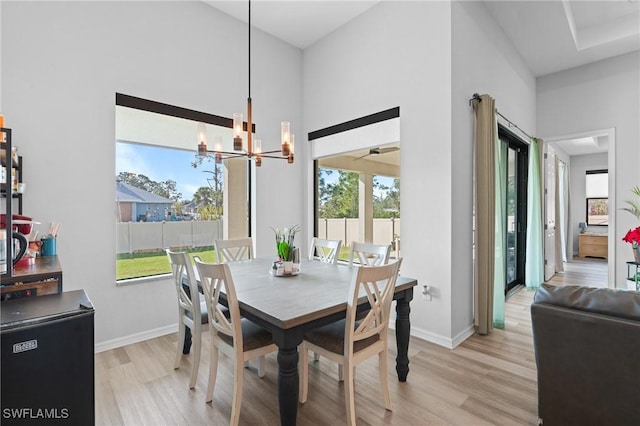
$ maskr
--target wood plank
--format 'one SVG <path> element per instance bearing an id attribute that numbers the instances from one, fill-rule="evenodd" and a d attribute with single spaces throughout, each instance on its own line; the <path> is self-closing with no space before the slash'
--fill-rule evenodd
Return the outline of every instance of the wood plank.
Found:
<path id="1" fill-rule="evenodd" d="M 474 335 L 452 350 L 412 337 L 410 345 L 410 371 L 407 383 L 398 382 L 395 372 L 395 342 L 391 332 L 389 346 L 389 373 L 393 412 L 386 411 L 380 394 L 377 359 L 370 359 L 358 366 L 356 374 L 356 412 L 358 425 L 537 425 L 537 379 L 531 332 L 530 308 L 534 291 L 521 290 L 508 300 L 505 306 L 505 328 L 484 336 Z M 210 405 L 204 402 L 208 376 L 209 356 L 209 335 L 204 333 L 200 370 L 195 390 L 187 389 L 193 353 L 186 356 L 179 370 L 174 370 L 172 364 L 177 336 L 173 334 L 96 354 L 96 425 L 121 425 L 228 424 L 230 416 L 233 380 L 231 359 L 221 356 L 214 399 Z M 309 400 L 298 408 L 298 425 L 332 425 L 345 424 L 344 385 L 337 380 L 337 366 L 322 357 L 319 362 L 312 362 L 309 369 Z M 244 370 L 244 388 L 240 424 L 279 425 L 276 391 L 277 369 L 276 355 L 272 354 L 266 358 L 266 376 L 260 380 L 253 370 Z M 576 260 L 565 265 L 566 271 L 555 276 L 549 283 L 556 285 L 590 285 L 607 287 L 607 262 Z"/>

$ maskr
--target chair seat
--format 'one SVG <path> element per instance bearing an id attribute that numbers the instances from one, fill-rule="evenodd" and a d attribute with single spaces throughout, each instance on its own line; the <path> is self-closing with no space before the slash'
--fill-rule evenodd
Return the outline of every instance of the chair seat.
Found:
<path id="1" fill-rule="evenodd" d="M 329 325 L 312 330 L 304 335 L 304 339 L 308 342 L 331 352 L 342 355 L 344 354 L 344 344 L 345 320 L 341 320 Z M 379 335 L 376 334 L 365 339 L 354 342 L 354 352 L 358 352 L 379 340 Z M 356 321 L 356 328 L 358 327 L 358 323 Z"/>
<path id="2" fill-rule="evenodd" d="M 200 313 L 201 319 L 201 324 L 207 324 L 208 322 L 208 314 L 206 306 L 206 303 L 203 298 L 200 303 L 201 307 Z M 186 312 L 187 317 L 193 319 L 192 316 L 193 316 L 191 312 Z"/>
<path id="3" fill-rule="evenodd" d="M 272 344 L 273 340 L 272 334 L 267 330 L 252 322 L 242 317 L 241 322 L 243 341 L 243 351 L 245 352 Z M 218 336 L 229 345 L 233 345 L 233 338 L 230 336 L 220 332 L 218 332 Z"/>

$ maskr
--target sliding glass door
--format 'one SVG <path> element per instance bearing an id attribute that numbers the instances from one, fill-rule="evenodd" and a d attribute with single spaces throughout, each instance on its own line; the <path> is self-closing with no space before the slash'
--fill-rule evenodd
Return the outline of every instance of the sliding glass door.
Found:
<path id="1" fill-rule="evenodd" d="M 524 285 L 526 234 L 526 211 L 527 189 L 528 145 L 521 139 L 504 127 L 499 126 L 499 137 L 502 143 L 507 144 L 507 166 L 506 181 L 503 183 L 506 187 L 507 220 L 505 233 L 506 237 L 506 257 L 505 294 L 520 284 Z"/>

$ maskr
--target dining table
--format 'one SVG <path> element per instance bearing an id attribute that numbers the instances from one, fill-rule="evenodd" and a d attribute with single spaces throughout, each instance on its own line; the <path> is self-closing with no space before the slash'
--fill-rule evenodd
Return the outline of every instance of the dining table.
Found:
<path id="1" fill-rule="evenodd" d="M 356 268 L 345 264 L 333 264 L 305 259 L 301 260 L 298 274 L 279 276 L 273 272 L 273 258 L 257 258 L 249 260 L 237 261 L 228 263 L 236 290 L 241 315 L 270 331 L 278 348 L 277 361 L 278 367 L 277 390 L 281 425 L 296 425 L 299 383 L 298 366 L 298 347 L 302 342 L 305 332 L 345 318 L 349 288 Z M 413 288 L 418 284 L 416 279 L 405 277 L 400 274 L 396 282 L 394 297 L 396 304 L 395 334 L 397 347 L 396 370 L 399 381 L 403 382 L 407 380 L 409 369 L 408 351 L 410 331 L 410 302 L 413 298 Z M 357 310 L 369 309 L 364 293 Z"/>

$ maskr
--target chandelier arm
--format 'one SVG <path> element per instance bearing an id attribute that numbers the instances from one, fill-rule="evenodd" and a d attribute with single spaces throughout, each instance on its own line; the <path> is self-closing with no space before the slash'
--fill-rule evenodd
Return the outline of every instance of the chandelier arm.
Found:
<path id="1" fill-rule="evenodd" d="M 208 150 L 207 153 L 208 151 L 207 157 L 215 157 L 215 155 L 219 153 L 220 154 L 227 157 L 224 158 L 243 157 L 248 157 L 247 153 L 242 152 L 238 152 L 218 151 L 214 151 Z"/>
<path id="2" fill-rule="evenodd" d="M 264 153 L 259 155 L 264 158 L 278 159 L 287 160 L 288 160 L 289 157 L 278 155 L 280 156 L 272 155 L 264 155 Z M 255 153 L 254 156 L 256 156 Z"/>

